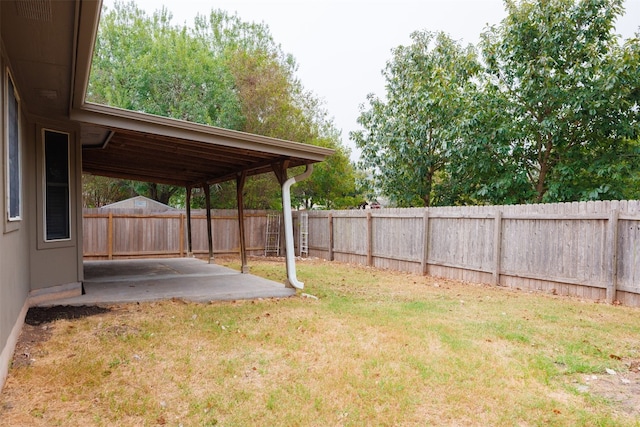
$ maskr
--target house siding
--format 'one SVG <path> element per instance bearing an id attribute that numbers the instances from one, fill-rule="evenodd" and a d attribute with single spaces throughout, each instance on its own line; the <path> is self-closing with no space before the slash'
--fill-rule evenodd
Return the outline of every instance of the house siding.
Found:
<path id="1" fill-rule="evenodd" d="M 0 114 L 1 127 L 2 153 L 0 157 L 0 191 L 2 195 L 0 199 L 0 207 L 3 225 L 0 231 L 0 387 L 4 384 L 19 331 L 23 324 L 30 287 L 29 253 L 30 221 L 28 213 L 32 206 L 26 196 L 28 176 L 30 172 L 29 164 L 33 164 L 34 159 L 30 156 L 28 148 L 30 142 L 26 128 L 25 114 L 21 114 L 20 129 L 21 163 L 22 185 L 21 189 L 22 217 L 20 223 L 14 223 L 7 227 L 7 174 L 5 118 L 5 97 L 6 61 L 3 57 L 0 62 L 2 66 L 2 97 L 2 114 Z"/>
<path id="2" fill-rule="evenodd" d="M 20 104 L 20 128 L 19 135 L 21 155 L 21 221 L 7 222 L 7 162 L 6 149 L 5 90 L 6 70 L 10 62 L 2 52 L 0 61 L 2 66 L 2 97 L 0 120 L 2 154 L 0 158 L 0 209 L 2 213 L 0 231 L 0 390 L 4 384 L 16 345 L 29 305 L 80 294 L 83 277 L 82 258 L 81 151 L 75 126 L 68 121 L 53 122 L 45 118 L 34 117 L 27 114 L 29 107 L 23 103 Z M 42 128 L 70 133 L 70 195 L 71 239 L 64 241 L 46 242 L 44 238 L 43 187 L 42 179 L 43 171 Z M 16 87 L 19 96 L 21 87 Z"/>
<path id="3" fill-rule="evenodd" d="M 30 174 L 29 191 L 30 203 L 37 208 L 29 211 L 35 226 L 34 235 L 30 242 L 30 250 L 31 272 L 30 285 L 32 291 L 40 291 L 50 287 L 54 298 L 59 286 L 76 284 L 76 289 L 80 294 L 82 277 L 82 239 L 81 214 L 81 198 L 81 150 L 75 138 L 76 131 L 66 123 L 50 122 L 40 120 L 29 127 L 33 137 L 35 149 L 33 155 L 35 165 Z M 42 207 L 44 203 L 43 172 L 43 143 L 42 139 L 43 129 L 69 133 L 70 143 L 70 201 L 71 239 L 49 242 L 45 242 L 44 218 L 45 214 Z"/>

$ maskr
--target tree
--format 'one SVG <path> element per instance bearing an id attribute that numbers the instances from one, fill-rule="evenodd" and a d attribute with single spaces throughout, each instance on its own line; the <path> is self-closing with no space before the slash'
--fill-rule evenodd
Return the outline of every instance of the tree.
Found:
<path id="1" fill-rule="evenodd" d="M 116 2 L 112 11 L 104 11 L 97 39 L 87 100 L 117 107 L 206 124 L 234 129 L 242 128 L 244 119 L 241 111 L 240 102 L 234 90 L 233 78 L 224 60 L 210 54 L 209 46 L 200 39 L 193 37 L 185 27 L 178 27 L 171 24 L 171 15 L 163 8 L 149 17 L 132 2 L 126 3 Z M 130 188 L 136 193 L 166 204 L 175 196 L 184 196 L 184 189 L 160 184 L 114 180 L 117 186 Z"/>
<path id="2" fill-rule="evenodd" d="M 305 91 L 301 83 L 295 76 L 297 66 L 294 58 L 284 53 L 271 37 L 267 27 L 261 25 L 244 23 L 237 18 L 220 11 L 211 12 L 208 21 L 204 16 L 197 19 L 197 34 L 207 42 L 210 46 L 224 54 L 234 79 L 237 92 L 245 120 L 242 131 L 336 149 L 338 153 L 316 167 L 311 177 L 295 186 L 292 193 L 293 202 L 308 208 L 319 205 L 327 207 L 353 206 L 350 198 L 355 192 L 354 168 L 340 142 L 340 137 L 322 104 L 312 93 Z M 277 209 L 281 207 L 279 185 L 274 175 L 263 175 L 249 178 L 245 185 L 245 206 L 258 209 Z M 230 184 L 221 185 L 221 191 L 212 203 L 217 206 L 229 198 L 219 196 L 233 191 Z"/>
<path id="3" fill-rule="evenodd" d="M 349 158 L 349 152 L 347 148 L 333 142 L 327 142 L 327 147 L 336 149 L 336 153 L 323 162 L 316 165 L 310 178 L 297 184 L 292 190 L 292 200 L 300 206 L 309 209 L 320 207 L 328 209 L 341 209 L 354 207 L 361 203 L 364 199 L 356 185 L 356 172 Z"/>
<path id="4" fill-rule="evenodd" d="M 499 25 L 492 27 L 482 35 L 481 45 L 486 68 L 483 92 L 476 99 L 475 113 L 468 123 L 469 134 L 458 150 L 458 182 L 466 182 L 466 189 L 479 199 L 495 203 L 545 202 L 619 198 L 624 197 L 630 176 L 637 175 L 639 154 L 638 133 L 638 39 L 621 46 L 613 32 L 615 20 L 622 14 L 622 0 L 553 0 L 541 1 L 525 0 L 518 2 L 507 0 L 508 17 Z"/>
<path id="5" fill-rule="evenodd" d="M 351 133 L 351 137 L 362 150 L 363 166 L 373 171 L 375 180 L 380 189 L 398 205 L 430 205 L 439 198 L 434 192 L 434 186 L 445 170 L 449 161 L 450 149 L 455 141 L 460 138 L 458 123 L 463 119 L 469 94 L 475 90 L 474 77 L 480 70 L 474 48 L 470 46 L 464 48 L 443 33 L 416 32 L 411 35 L 413 42 L 410 46 L 401 46 L 393 50 L 393 57 L 383 73 L 386 80 L 386 101 L 371 95 L 367 96 L 371 108 L 361 111 L 358 122 L 365 129 Z"/>
<path id="6" fill-rule="evenodd" d="M 284 53 L 272 37 L 266 24 L 243 23 L 238 17 L 216 9 L 207 16 L 197 16 L 193 28 L 171 25 L 171 16 L 164 8 L 149 17 L 132 3 L 116 3 L 114 9 L 105 13 L 98 34 L 88 97 L 92 101 L 139 111 L 304 143 L 338 146 L 337 134 L 324 132 L 333 126 L 317 98 L 305 90 L 295 76 L 296 64 L 293 57 Z M 245 188 L 245 205 L 249 208 L 274 208 L 280 205 L 279 186 L 274 176 L 267 175 L 248 178 Z M 184 189 L 147 183 L 129 184 L 146 196 L 166 203 L 173 198 L 180 204 L 184 201 Z M 235 196 L 235 183 L 222 183 L 212 191 L 213 207 L 228 207 Z M 332 189 L 342 188 L 340 181 L 354 176 L 341 170 L 322 178 L 332 180 Z M 350 163 L 344 167 L 354 169 Z"/>
<path id="7" fill-rule="evenodd" d="M 129 186 L 123 181 L 97 176 L 85 174 L 82 178 L 83 184 L 83 208 L 96 208 L 122 200 L 133 196 L 134 194 Z"/>
<path id="8" fill-rule="evenodd" d="M 186 27 L 172 26 L 171 21 L 172 17 L 165 8 L 155 12 L 151 18 L 131 3 L 116 3 L 113 10 L 103 14 L 97 38 L 88 93 L 88 100 L 127 109 L 233 129 L 242 128 L 243 120 L 240 103 L 234 89 L 233 78 L 223 59 L 212 55 L 207 44 L 191 35 Z"/>

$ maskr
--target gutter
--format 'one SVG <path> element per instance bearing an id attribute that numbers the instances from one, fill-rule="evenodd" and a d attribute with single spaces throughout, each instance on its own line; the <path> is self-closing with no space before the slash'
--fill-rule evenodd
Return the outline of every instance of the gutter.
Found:
<path id="1" fill-rule="evenodd" d="M 282 186 L 283 215 L 284 219 L 285 239 L 286 262 L 287 278 L 288 285 L 296 289 L 304 289 L 304 283 L 297 280 L 295 265 L 295 253 L 293 235 L 293 225 L 291 203 L 290 189 L 293 184 L 301 181 L 309 177 L 313 170 L 313 164 L 307 164 L 305 171 L 301 174 L 288 179 Z"/>

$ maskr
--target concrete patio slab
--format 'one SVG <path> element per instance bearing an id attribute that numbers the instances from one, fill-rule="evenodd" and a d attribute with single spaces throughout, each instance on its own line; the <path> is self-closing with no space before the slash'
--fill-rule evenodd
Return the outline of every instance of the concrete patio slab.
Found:
<path id="1" fill-rule="evenodd" d="M 295 295 L 295 290 L 273 281 L 248 274 L 243 274 L 231 269 L 192 258 L 172 258 L 168 259 L 149 259 L 98 261 L 84 261 L 84 294 L 76 297 L 50 301 L 42 305 L 100 305 L 161 300 L 175 298 L 198 302 L 225 300 L 269 298 L 281 298 Z"/>

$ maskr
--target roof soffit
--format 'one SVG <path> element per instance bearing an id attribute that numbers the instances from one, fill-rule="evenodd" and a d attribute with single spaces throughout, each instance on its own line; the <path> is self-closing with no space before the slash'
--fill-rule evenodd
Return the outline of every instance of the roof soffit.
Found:
<path id="1" fill-rule="evenodd" d="M 83 145 L 83 169 L 87 172 L 99 175 L 184 186 L 194 186 L 234 179 L 240 171 L 249 175 L 271 172 L 274 164 L 286 164 L 293 167 L 324 160 L 335 151 L 329 149 L 208 126 L 88 103 L 82 109 L 72 111 L 71 117 L 82 124 Z"/>
<path id="2" fill-rule="evenodd" d="M 12 71 L 13 78 L 24 106 L 30 114 L 53 118 L 63 118 L 68 115 L 70 100 L 72 75 L 74 60 L 76 18 L 78 5 L 75 1 L 26 0 L 22 1 L 0 1 L 2 25 L 2 38 Z"/>

